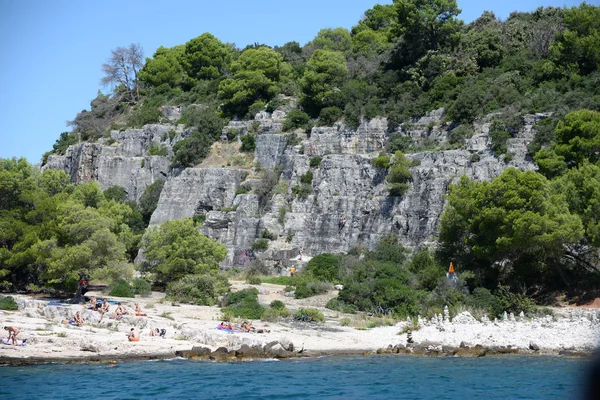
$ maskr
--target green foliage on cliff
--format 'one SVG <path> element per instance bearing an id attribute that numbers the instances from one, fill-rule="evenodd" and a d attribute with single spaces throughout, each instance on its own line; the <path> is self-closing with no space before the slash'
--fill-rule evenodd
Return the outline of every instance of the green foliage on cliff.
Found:
<path id="1" fill-rule="evenodd" d="M 409 185 L 408 185 L 411 175 L 409 170 L 411 163 L 401 151 L 397 151 L 390 162 L 391 164 L 386 179 L 388 183 L 388 188 L 391 196 L 402 196 L 408 189 Z"/>

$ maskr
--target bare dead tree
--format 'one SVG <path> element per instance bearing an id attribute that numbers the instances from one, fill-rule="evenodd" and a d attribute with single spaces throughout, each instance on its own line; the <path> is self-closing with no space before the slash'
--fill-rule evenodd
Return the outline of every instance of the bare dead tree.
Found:
<path id="1" fill-rule="evenodd" d="M 106 75 L 101 79 L 101 83 L 106 86 L 110 85 L 114 87 L 122 85 L 127 91 L 131 102 L 137 102 L 139 98 L 138 71 L 143 67 L 143 50 L 139 44 L 130 44 L 128 48 L 123 47 L 119 47 L 111 51 L 111 56 L 106 63 L 102 65 L 102 70 Z"/>

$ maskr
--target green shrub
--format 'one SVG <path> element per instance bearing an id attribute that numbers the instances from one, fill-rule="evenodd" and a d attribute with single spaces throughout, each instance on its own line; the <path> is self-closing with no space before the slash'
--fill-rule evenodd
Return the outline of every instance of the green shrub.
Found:
<path id="1" fill-rule="evenodd" d="M 258 101 L 254 102 L 249 108 L 247 116 L 252 119 L 253 119 L 256 114 L 264 110 L 265 108 L 266 103 L 263 101 Z"/>
<path id="2" fill-rule="evenodd" d="M 19 308 L 18 307 L 13 297 L 9 296 L 4 296 L 0 297 L 0 310 L 16 310 Z"/>
<path id="3" fill-rule="evenodd" d="M 291 111 L 287 114 L 282 128 L 285 132 L 293 130 L 298 128 L 302 128 L 306 129 L 310 118 L 305 112 L 296 109 Z"/>
<path id="4" fill-rule="evenodd" d="M 231 313 L 233 316 L 248 319 L 260 319 L 265 309 L 258 302 L 258 290 L 254 288 L 237 291 L 239 292 L 229 293 L 224 299 L 224 310 Z"/>
<path id="5" fill-rule="evenodd" d="M 319 114 L 319 119 L 318 124 L 321 126 L 331 126 L 342 117 L 343 111 L 338 107 L 327 107 L 322 109 Z"/>
<path id="6" fill-rule="evenodd" d="M 174 144 L 173 149 L 174 156 L 171 165 L 172 168 L 191 167 L 197 165 L 208 155 L 211 147 L 215 139 L 211 136 L 203 132 L 195 131 L 192 135 Z"/>
<path id="7" fill-rule="evenodd" d="M 312 192 L 312 188 L 310 184 L 307 184 L 303 183 L 303 184 L 295 186 L 292 189 L 292 194 L 296 197 L 303 199 L 307 198 Z"/>
<path id="8" fill-rule="evenodd" d="M 312 274 L 316 279 L 331 282 L 336 282 L 338 279 L 341 266 L 340 261 L 340 257 L 336 255 L 328 253 L 322 253 L 312 258 L 306 265 L 306 272 Z"/>
<path id="9" fill-rule="evenodd" d="M 256 251 L 260 252 L 261 251 L 267 250 L 269 246 L 269 241 L 266 239 L 258 239 L 253 243 L 252 248 L 255 252 Z"/>
<path id="10" fill-rule="evenodd" d="M 467 125 L 460 125 L 454 129 L 450 132 L 448 137 L 448 141 L 452 146 L 457 147 L 463 147 L 465 140 L 469 138 L 473 135 L 473 131 L 471 127 Z"/>
<path id="11" fill-rule="evenodd" d="M 314 157 L 310 159 L 310 164 L 309 164 L 311 168 L 315 168 L 319 166 L 322 160 L 322 157 Z"/>
<path id="12" fill-rule="evenodd" d="M 206 214 L 195 214 L 192 218 L 195 224 L 199 225 L 199 226 L 203 224 L 205 222 L 206 218 Z"/>
<path id="13" fill-rule="evenodd" d="M 414 147 L 414 143 L 412 137 L 404 135 L 400 133 L 394 133 L 390 134 L 389 138 L 386 144 L 386 151 L 393 153 L 397 151 L 407 152 Z"/>
<path id="14" fill-rule="evenodd" d="M 274 309 L 279 310 L 277 309 L 282 309 L 286 308 L 285 304 L 281 301 L 279 300 L 275 300 L 271 302 L 269 306 Z"/>
<path id="15" fill-rule="evenodd" d="M 392 161 L 392 165 L 389 170 L 388 177 L 387 175 L 388 188 L 391 196 L 401 196 L 408 190 L 409 186 L 408 182 L 411 176 L 410 169 L 410 162 L 402 152 L 397 151 L 394 156 Z"/>
<path id="16" fill-rule="evenodd" d="M 388 318 L 376 318 L 374 319 L 368 320 L 365 327 L 368 329 L 370 329 L 383 326 L 390 326 L 394 325 L 394 323 L 392 319 Z"/>
<path id="17" fill-rule="evenodd" d="M 126 297 L 133 298 L 136 296 L 133 292 L 132 288 L 129 283 L 124 280 L 117 280 L 113 285 L 109 294 L 110 296 L 121 297 Z"/>
<path id="18" fill-rule="evenodd" d="M 511 138 L 510 133 L 504 130 L 490 130 L 489 135 L 491 142 L 491 148 L 494 152 L 494 156 L 498 157 L 503 154 L 504 154 L 508 151 L 507 140 Z"/>
<path id="19" fill-rule="evenodd" d="M 237 188 L 235 193 L 236 195 L 245 194 L 249 192 L 250 191 L 248 187 L 245 186 L 241 186 Z"/>
<path id="20" fill-rule="evenodd" d="M 349 326 L 351 322 L 350 318 L 345 317 L 340 320 L 340 326 Z"/>
<path id="21" fill-rule="evenodd" d="M 390 164 L 390 158 L 386 155 L 382 153 L 380 153 L 380 155 L 372 160 L 372 164 L 377 167 L 382 168 L 387 170 L 389 168 Z"/>
<path id="22" fill-rule="evenodd" d="M 409 188 L 409 184 L 407 183 L 390 183 L 389 185 L 388 183 L 388 188 L 390 196 L 402 196 L 407 192 Z"/>
<path id="23" fill-rule="evenodd" d="M 269 268 L 262 260 L 258 259 L 253 259 L 249 264 L 246 270 L 246 274 L 249 275 L 259 276 L 260 275 L 267 275 L 271 272 Z"/>
<path id="24" fill-rule="evenodd" d="M 133 127 L 140 128 L 147 124 L 150 124 L 159 122 L 162 114 L 157 105 L 152 102 L 145 101 L 140 107 L 139 105 L 135 108 L 133 113 L 128 117 L 127 121 L 127 125 Z"/>
<path id="25" fill-rule="evenodd" d="M 146 227 L 149 222 L 152 214 L 155 210 L 157 206 L 159 198 L 165 183 L 165 179 L 157 179 L 155 182 L 146 187 L 139 201 L 139 207 L 143 217 Z"/>
<path id="26" fill-rule="evenodd" d="M 259 276 L 255 275 L 247 275 L 246 279 L 246 283 L 253 285 L 260 285 L 262 282 L 261 278 Z"/>
<path id="27" fill-rule="evenodd" d="M 168 298 L 180 302 L 192 304 L 212 306 L 217 304 L 218 297 L 227 292 L 229 285 L 226 277 L 218 273 L 209 273 L 197 275 L 187 275 L 176 281 L 168 283 L 166 289 L 166 294 Z"/>
<path id="28" fill-rule="evenodd" d="M 279 316 L 276 310 L 272 309 L 268 308 L 270 309 L 265 309 L 260 317 L 261 321 L 272 322 L 276 322 L 279 318 Z"/>
<path id="29" fill-rule="evenodd" d="M 307 322 L 325 322 L 325 318 L 323 314 L 319 310 L 312 308 L 302 308 L 293 315 L 293 317 L 295 320 Z"/>
<path id="30" fill-rule="evenodd" d="M 149 155 L 154 156 L 167 156 L 168 152 L 166 147 L 155 142 L 152 142 L 148 151 Z"/>
<path id="31" fill-rule="evenodd" d="M 267 229 L 264 229 L 261 235 L 262 238 L 270 240 L 276 240 L 277 236 L 276 234 L 272 233 Z"/>
<path id="32" fill-rule="evenodd" d="M 266 106 L 266 110 L 268 113 L 272 113 L 280 107 L 289 103 L 289 99 L 284 99 L 280 97 L 274 97 Z"/>
<path id="33" fill-rule="evenodd" d="M 283 225 L 285 221 L 285 217 L 287 213 L 287 208 L 286 206 L 282 206 L 279 208 L 279 212 L 278 221 L 281 225 Z"/>
<path id="34" fill-rule="evenodd" d="M 256 143 L 255 134 L 248 133 L 247 135 L 241 136 L 241 139 L 240 137 L 241 142 L 240 151 L 245 152 L 251 152 L 255 151 L 256 147 Z"/>
<path id="35" fill-rule="evenodd" d="M 415 317 L 413 317 L 410 324 L 404 326 L 398 333 L 398 335 L 406 334 L 407 333 L 420 330 L 422 328 L 421 327 L 418 323 L 418 319 Z"/>
<path id="36" fill-rule="evenodd" d="M 535 309 L 535 304 L 533 300 L 524 295 L 516 293 L 510 292 L 506 286 L 498 286 L 498 288 L 495 292 L 495 296 L 497 301 L 492 308 L 494 316 L 499 316 L 505 312 L 510 313 L 518 314 L 522 311 L 526 314 L 533 312 Z"/>
<path id="37" fill-rule="evenodd" d="M 300 180 L 302 184 L 306 184 L 308 185 L 312 184 L 313 179 L 313 175 L 312 171 L 308 170 L 304 175 L 302 175 Z"/>
<path id="38" fill-rule="evenodd" d="M 249 135 L 250 134 L 257 134 L 260 127 L 260 122 L 258 121 L 253 121 L 248 128 Z"/>
<path id="39" fill-rule="evenodd" d="M 142 278 L 134 278 L 132 284 L 132 289 L 135 294 L 143 296 L 147 296 L 151 294 L 151 286 L 149 282 Z"/>
<path id="40" fill-rule="evenodd" d="M 296 284 L 295 297 L 297 299 L 306 298 L 321 294 L 325 294 L 332 289 L 332 285 L 330 283 L 318 281 L 301 281 Z"/>
<path id="41" fill-rule="evenodd" d="M 356 313 L 356 308 L 354 305 L 345 303 L 337 298 L 332 298 L 327 302 L 326 307 L 327 308 L 336 311 L 353 314 Z"/>
<path id="42" fill-rule="evenodd" d="M 267 321 L 273 322 L 280 318 L 286 318 L 290 316 L 290 312 L 287 309 L 284 303 L 278 300 L 274 300 L 270 305 L 270 308 L 265 310 L 265 311 L 261 317 L 262 320 Z"/>
<path id="43" fill-rule="evenodd" d="M 292 286 L 295 278 L 288 276 L 274 276 L 272 277 L 264 277 L 263 280 L 264 283 L 268 283 L 281 285 Z"/>
<path id="44" fill-rule="evenodd" d="M 79 139 L 77 133 L 73 132 L 69 133 L 70 132 L 62 132 L 57 140 L 53 146 L 52 152 L 60 155 L 64 155 L 69 146 L 78 143 Z"/>

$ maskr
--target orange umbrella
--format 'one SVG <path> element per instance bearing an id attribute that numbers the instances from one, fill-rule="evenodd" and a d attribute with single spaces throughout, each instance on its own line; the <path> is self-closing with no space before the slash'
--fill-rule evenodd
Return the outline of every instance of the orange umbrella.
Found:
<path id="1" fill-rule="evenodd" d="M 455 273 L 454 267 L 452 262 L 450 262 L 449 273 L 451 274 Z"/>

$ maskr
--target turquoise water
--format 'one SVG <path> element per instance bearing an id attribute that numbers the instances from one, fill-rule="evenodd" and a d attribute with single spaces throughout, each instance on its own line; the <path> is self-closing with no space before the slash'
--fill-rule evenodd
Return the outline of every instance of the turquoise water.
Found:
<path id="1" fill-rule="evenodd" d="M 0 398 L 13 399 L 165 399 L 173 398 L 192 399 L 434 399 L 564 399 L 579 398 L 583 373 L 588 364 L 586 360 L 545 357 L 436 358 L 373 356 L 369 357 L 329 357 L 280 361 L 261 361 L 230 363 L 214 363 L 176 359 L 166 361 L 124 362 L 113 368 L 102 365 L 62 365 L 58 364 L 22 367 L 0 367 Z"/>

